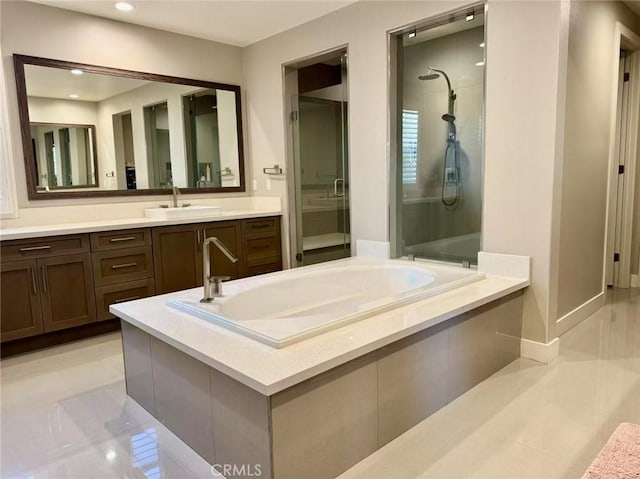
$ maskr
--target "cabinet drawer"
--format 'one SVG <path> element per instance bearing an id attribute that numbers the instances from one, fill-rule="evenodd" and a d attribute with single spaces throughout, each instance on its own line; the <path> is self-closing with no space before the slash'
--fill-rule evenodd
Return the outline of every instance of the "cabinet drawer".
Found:
<path id="1" fill-rule="evenodd" d="M 151 247 L 139 247 L 110 251 L 93 253 L 93 266 L 96 285 L 101 286 L 148 278 L 153 277 L 153 264 Z"/>
<path id="2" fill-rule="evenodd" d="M 155 294 L 154 282 L 152 278 L 119 284 L 104 286 L 96 288 L 97 320 L 106 320 L 116 317 L 109 312 L 109 305 L 124 302 L 151 296 Z"/>
<path id="3" fill-rule="evenodd" d="M 70 235 L 68 236 L 58 236 L 43 238 L 8 241 L 2 242 L 0 255 L 2 262 L 23 260 L 33 258 L 41 258 L 69 254 L 76 254 L 89 252 L 89 239 L 88 235 Z"/>
<path id="4" fill-rule="evenodd" d="M 271 256 L 278 256 L 280 247 L 278 239 L 276 236 L 268 236 L 266 237 L 243 239 L 243 251 L 248 262 L 258 259 Z"/>
<path id="5" fill-rule="evenodd" d="M 252 262 L 247 264 L 246 269 L 246 276 L 251 276 L 273 272 L 282 270 L 281 260 L 279 256 L 276 257 L 269 257 L 258 260 Z"/>
<path id="6" fill-rule="evenodd" d="M 151 245 L 151 233 L 149 229 L 134 229 L 132 230 L 125 230 L 97 233 L 91 233 L 90 238 L 92 251 L 105 251 L 119 249 Z"/>
<path id="7" fill-rule="evenodd" d="M 277 219 L 275 218 L 262 218 L 258 219 L 244 220 L 242 223 L 242 234 L 251 234 L 258 233 L 271 232 L 275 231 L 276 227 Z"/>

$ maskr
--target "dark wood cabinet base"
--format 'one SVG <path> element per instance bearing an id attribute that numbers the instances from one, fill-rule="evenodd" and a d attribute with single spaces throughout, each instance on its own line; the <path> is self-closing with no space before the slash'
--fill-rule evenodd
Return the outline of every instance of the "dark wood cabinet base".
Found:
<path id="1" fill-rule="evenodd" d="M 16 354 L 83 338 L 117 329 L 106 320 L 113 318 L 108 309 L 110 304 L 201 286 L 203 282 L 202 247 L 206 237 L 218 237 L 240 260 L 233 264 L 216 248 L 211 247 L 211 262 L 213 269 L 208 275 L 228 276 L 233 279 L 276 271 L 282 269 L 280 218 L 276 216 L 245 219 L 239 219 L 154 227 L 3 241 L 0 253 L 0 273 L 2 285 L 0 292 L 0 357 Z"/>
<path id="2" fill-rule="evenodd" d="M 120 321 L 117 319 L 109 319 L 76 327 L 26 338 L 19 339 L 2 343 L 0 347 L 0 357 L 4 358 L 66 343 L 104 334 L 107 333 L 120 330 Z"/>

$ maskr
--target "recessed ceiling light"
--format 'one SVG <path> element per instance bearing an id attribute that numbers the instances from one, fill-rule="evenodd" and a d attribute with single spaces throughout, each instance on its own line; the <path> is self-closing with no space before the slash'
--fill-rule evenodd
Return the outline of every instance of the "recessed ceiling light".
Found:
<path id="1" fill-rule="evenodd" d="M 79 95 L 77 94 L 69 94 L 69 96 L 68 94 L 69 98 L 75 99 L 79 98 Z"/>
<path id="2" fill-rule="evenodd" d="M 82 75 L 84 72 L 82 70 L 78 69 L 72 69 L 70 72 L 71 74 L 76 75 Z"/>
<path id="3" fill-rule="evenodd" d="M 110 450 L 105 454 L 105 458 L 110 462 L 113 462 L 117 455 L 115 451 L 111 450 Z"/>
<path id="4" fill-rule="evenodd" d="M 485 64 L 485 62 L 483 61 L 479 61 L 481 62 L 478 62 L 474 65 L 479 66 L 484 66 Z"/>
<path id="5" fill-rule="evenodd" d="M 485 42 L 483 42 L 479 44 L 479 46 L 480 48 L 484 48 L 485 46 Z"/>
<path id="6" fill-rule="evenodd" d="M 466 21 L 472 21 L 474 18 L 474 14 L 472 13 L 468 13 L 466 16 Z"/>
<path id="7" fill-rule="evenodd" d="M 410 38 L 412 38 L 416 37 L 416 31 L 413 31 L 409 33 L 408 36 Z"/>
<path id="8" fill-rule="evenodd" d="M 115 4 L 115 8 L 120 11 L 130 11 L 134 10 L 135 6 L 131 4 L 126 2 L 119 2 Z"/>

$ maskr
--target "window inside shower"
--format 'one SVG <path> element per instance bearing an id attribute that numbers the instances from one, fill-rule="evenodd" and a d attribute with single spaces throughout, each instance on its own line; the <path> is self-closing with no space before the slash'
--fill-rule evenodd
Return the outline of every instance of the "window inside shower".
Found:
<path id="1" fill-rule="evenodd" d="M 449 262 L 476 264 L 481 241 L 482 185 L 484 139 L 484 81 L 485 49 L 484 5 L 476 5 L 419 26 L 411 26 L 392 36 L 392 51 L 395 55 L 395 84 L 392 100 L 396 107 L 391 129 L 395 132 L 392 161 L 394 176 L 392 196 L 395 200 L 392 240 L 396 257 L 411 256 Z"/>

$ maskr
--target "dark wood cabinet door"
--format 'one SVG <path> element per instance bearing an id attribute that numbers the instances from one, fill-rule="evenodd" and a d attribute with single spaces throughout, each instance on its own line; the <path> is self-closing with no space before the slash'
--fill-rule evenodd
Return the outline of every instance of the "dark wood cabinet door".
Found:
<path id="1" fill-rule="evenodd" d="M 0 269 L 0 338 L 1 342 L 32 336 L 43 333 L 43 326 L 37 277 L 37 269 L 36 260 L 30 261 L 19 261 L 1 264 Z"/>
<path id="2" fill-rule="evenodd" d="M 41 300 L 44 328 L 46 332 L 54 331 L 70 327 L 86 324 L 96 320 L 96 311 L 91 260 L 90 254 L 78 254 L 39 259 L 37 263 L 40 283 Z"/>
<path id="3" fill-rule="evenodd" d="M 156 294 L 162 294 L 192 288 L 202 285 L 201 260 L 200 256 L 202 237 L 202 230 L 193 225 L 180 226 L 160 227 L 153 229 L 153 250 L 156 287 Z"/>
<path id="4" fill-rule="evenodd" d="M 242 269 L 241 266 L 243 257 L 241 237 L 241 229 L 239 221 L 232 222 L 210 223 L 205 225 L 204 232 L 204 237 L 216 237 L 239 259 L 236 263 L 232 263 L 216 246 L 210 244 L 211 270 L 208 275 L 225 276 L 229 276 L 233 279 L 240 278 Z"/>

